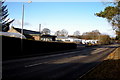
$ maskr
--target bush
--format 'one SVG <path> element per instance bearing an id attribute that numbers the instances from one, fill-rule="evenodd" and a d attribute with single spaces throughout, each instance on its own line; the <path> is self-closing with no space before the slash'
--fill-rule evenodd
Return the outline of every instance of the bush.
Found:
<path id="1" fill-rule="evenodd" d="M 99 38 L 99 44 L 110 44 L 111 39 L 110 39 L 109 35 L 100 35 Z"/>

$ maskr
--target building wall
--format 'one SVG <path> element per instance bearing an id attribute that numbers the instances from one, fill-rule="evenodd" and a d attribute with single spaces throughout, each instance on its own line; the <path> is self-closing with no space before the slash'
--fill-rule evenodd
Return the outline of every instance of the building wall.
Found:
<path id="1" fill-rule="evenodd" d="M 38 36 L 34 36 L 33 34 L 33 36 L 35 40 L 39 40 L 40 38 L 40 36 L 36 35 Z"/>
<path id="2" fill-rule="evenodd" d="M 18 31 L 11 27 L 11 29 L 7 31 L 9 32 L 16 33 L 20 33 Z M 32 35 L 30 36 L 34 37 L 35 40 L 39 40 L 39 35 Z"/>
<path id="3" fill-rule="evenodd" d="M 17 31 L 13 28 L 12 27 L 9 31 L 8 29 L 8 32 L 16 33 L 20 33 Z"/>
<path id="4" fill-rule="evenodd" d="M 41 38 L 42 41 L 52 41 L 52 38 Z"/>

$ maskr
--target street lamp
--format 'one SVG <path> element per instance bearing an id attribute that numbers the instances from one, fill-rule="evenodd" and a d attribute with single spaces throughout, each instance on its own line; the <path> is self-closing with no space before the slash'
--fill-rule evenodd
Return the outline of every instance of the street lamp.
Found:
<path id="1" fill-rule="evenodd" d="M 23 36 L 23 32 L 24 20 L 24 3 L 32 3 L 32 1 L 26 1 L 28 2 L 24 2 L 22 6 L 22 24 L 21 35 L 21 39 L 23 39 L 22 34 Z"/>

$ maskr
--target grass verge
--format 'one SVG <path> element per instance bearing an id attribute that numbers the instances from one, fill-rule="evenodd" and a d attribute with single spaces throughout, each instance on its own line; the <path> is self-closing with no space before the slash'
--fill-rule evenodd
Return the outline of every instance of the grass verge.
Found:
<path id="1" fill-rule="evenodd" d="M 120 47 L 118 48 L 112 53 L 101 63 L 95 68 L 79 79 L 80 80 L 110 80 L 108 79 L 113 80 L 120 80 Z"/>

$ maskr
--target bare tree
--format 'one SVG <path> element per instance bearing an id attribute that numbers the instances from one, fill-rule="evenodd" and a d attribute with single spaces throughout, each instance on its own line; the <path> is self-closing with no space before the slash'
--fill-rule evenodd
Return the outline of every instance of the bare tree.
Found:
<path id="1" fill-rule="evenodd" d="M 59 30 L 55 32 L 56 37 L 57 36 L 61 36 L 61 31 Z"/>
<path id="2" fill-rule="evenodd" d="M 75 31 L 73 35 L 77 37 L 81 36 L 80 35 L 80 32 L 79 31 Z"/>
<path id="3" fill-rule="evenodd" d="M 55 32 L 55 35 L 58 36 L 68 36 L 68 31 L 64 29 L 60 30 L 59 30 Z"/>
<path id="4" fill-rule="evenodd" d="M 98 30 L 94 30 L 90 32 L 86 32 L 82 34 L 82 38 L 87 39 L 98 39 L 100 34 L 101 34 Z"/>
<path id="5" fill-rule="evenodd" d="M 42 30 L 42 34 L 47 35 L 49 35 L 51 31 L 49 30 L 51 29 L 45 28 Z"/>
<path id="6" fill-rule="evenodd" d="M 66 36 L 67 38 L 68 34 L 68 31 L 64 29 L 62 30 L 61 31 L 61 36 Z"/>

